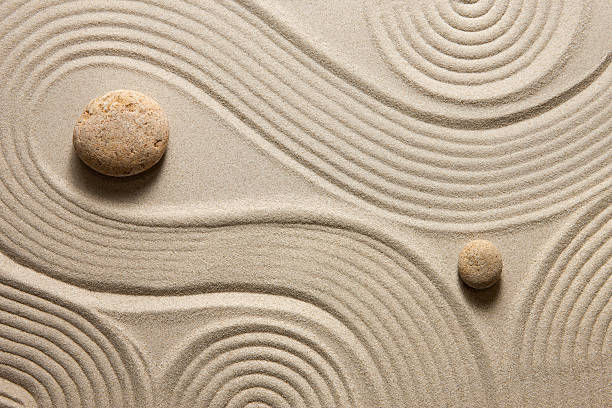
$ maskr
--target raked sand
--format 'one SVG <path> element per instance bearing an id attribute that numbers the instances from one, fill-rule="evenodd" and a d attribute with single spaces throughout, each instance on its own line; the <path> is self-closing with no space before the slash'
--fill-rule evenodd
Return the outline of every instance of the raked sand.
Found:
<path id="1" fill-rule="evenodd" d="M 609 407 L 612 402 L 612 65 L 612 4 L 607 0 L 580 1 L 544 0 L 292 0 L 96 1 L 0 0 L 0 406 L 17 407 L 443 407 Z M 150 171 L 119 179 L 95 173 L 78 158 L 72 143 L 73 128 L 89 100 L 118 88 L 142 92 L 157 101 L 169 119 L 170 141 L 163 157 Z M 458 274 L 459 252 L 471 240 L 486 239 L 498 247 L 503 266 L 500 282 L 482 291 L 465 286 Z"/>

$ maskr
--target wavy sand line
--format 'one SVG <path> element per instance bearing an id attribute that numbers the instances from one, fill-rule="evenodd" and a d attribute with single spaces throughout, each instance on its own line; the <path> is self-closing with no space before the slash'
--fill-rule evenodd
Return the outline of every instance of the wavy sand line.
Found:
<path id="1" fill-rule="evenodd" d="M 103 290 L 155 293 L 213 291 L 252 291 L 309 302 L 347 326 L 371 355 L 378 371 L 391 373 L 383 384 L 399 406 L 415 399 L 425 404 L 448 404 L 470 397 L 488 406 L 495 404 L 495 386 L 485 349 L 461 302 L 441 279 L 403 244 L 365 224 L 313 209 L 274 207 L 184 217 L 182 212 L 144 220 L 115 214 L 74 199 L 55 185 L 30 144 L 37 128 L 28 126 L 52 82 L 75 69 L 105 63 L 120 67 L 129 59 L 133 69 L 158 71 L 170 86 L 181 88 L 203 104 L 215 103 L 250 127 L 243 134 L 269 153 L 341 197 L 370 210 L 373 214 L 434 230 L 474 230 L 494 228 L 541 219 L 594 196 L 610 184 L 610 70 L 607 62 L 561 99 L 566 104 L 560 110 L 556 100 L 523 121 L 511 120 L 508 127 L 476 132 L 466 131 L 476 123 L 468 118 L 461 130 L 432 125 L 432 114 L 408 115 L 355 88 L 356 79 L 330 71 L 323 57 L 297 45 L 265 15 L 232 2 L 215 3 L 208 11 L 179 2 L 174 11 L 143 4 L 117 2 L 100 13 L 86 2 L 66 2 L 59 6 L 30 2 L 36 13 L 11 1 L 1 30 L 0 50 L 10 50 L 0 71 L 8 80 L 0 91 L 11 106 L 3 113 L 0 168 L 3 175 L 0 190 L 3 250 L 38 270 L 68 282 Z M 539 307 L 553 322 L 529 323 L 553 335 L 532 341 L 541 361 L 555 361 L 558 348 L 597 359 L 609 351 L 608 285 L 599 272 L 609 258 L 608 248 L 597 234 L 575 260 L 585 275 L 576 286 L 562 279 L 570 298 L 589 305 L 584 316 L 566 302 Z M 52 346 L 32 341 L 38 348 L 47 347 L 57 353 L 55 363 L 24 345 L 15 347 L 54 374 L 50 376 L 25 361 L 34 376 L 21 376 L 42 401 L 62 401 L 62 392 L 75 402 L 95 398 L 74 363 Z M 264 362 L 257 367 L 277 374 L 265 377 L 275 391 L 258 386 L 259 378 L 251 376 L 233 383 L 236 372 L 228 372 L 227 387 L 218 404 L 316 402 L 308 386 L 282 367 Z M 213 390 L 200 388 L 207 372 L 192 366 L 188 374 L 197 381 L 185 381 L 188 400 L 195 401 Z M 293 223 L 321 223 L 332 227 L 296 225 L 239 225 L 258 223 Z M 31 341 L 4 325 L 5 334 L 23 342 Z M 212 102 L 193 92 L 193 87 L 209 95 Z M 62 363 L 68 367 L 69 377 L 61 375 Z M 275 325 L 266 320 L 256 330 Z M 479 147 L 484 132 L 489 139 Z M 237 331 L 251 326 L 239 323 Z"/>
<path id="2" fill-rule="evenodd" d="M 188 406 L 209 401 L 211 406 L 229 406 L 231 398 L 238 398 L 241 392 L 258 387 L 270 389 L 283 398 L 290 397 L 290 406 L 322 407 L 335 406 L 339 407 L 389 405 L 390 400 L 385 391 L 384 382 L 372 368 L 373 364 L 366 352 L 350 333 L 328 328 L 322 322 L 324 315 L 321 310 L 306 304 L 301 307 L 311 311 L 311 316 L 299 309 L 273 317 L 278 312 L 276 306 L 259 317 L 254 311 L 246 317 L 225 319 L 221 324 L 216 323 L 191 334 L 179 351 L 171 369 L 163 378 L 170 381 L 163 385 L 171 397 L 167 403 L 173 406 Z M 332 346 L 331 341 L 342 345 L 340 350 Z M 261 304 L 261 299 L 254 304 Z"/>
<path id="3" fill-rule="evenodd" d="M 525 2 L 497 1 L 479 17 L 464 17 L 445 2 L 433 2 L 417 1 L 408 3 L 393 1 L 365 2 L 369 22 L 374 36 L 391 68 L 408 82 L 435 96 L 469 102 L 477 102 L 506 99 L 511 96 L 530 94 L 543 81 L 555 75 L 562 67 L 579 42 L 580 35 L 588 21 L 589 7 L 586 2 L 565 2 L 561 0 L 553 0 L 545 2 L 529 1 Z"/>
<path id="4" fill-rule="evenodd" d="M 550 179 L 552 174 L 556 174 L 555 168 L 541 165 L 547 161 L 541 160 L 543 151 L 529 151 L 527 157 L 535 157 L 537 152 L 538 160 L 527 161 L 529 165 L 516 168 L 516 162 L 512 163 L 511 167 L 504 169 L 503 173 L 515 175 L 508 182 L 482 186 L 477 184 L 461 184 L 457 182 L 462 179 L 464 183 L 467 181 L 475 183 L 475 172 L 482 166 L 490 165 L 494 158 L 485 160 L 463 159 L 467 167 L 474 175 L 463 171 L 456 174 L 449 172 L 447 166 L 432 173 L 431 163 L 438 163 L 440 158 L 434 155 L 426 161 L 427 165 L 419 164 L 415 166 L 413 156 L 410 161 L 396 157 L 391 157 L 399 163 L 410 165 L 410 167 L 399 167 L 387 159 L 386 162 L 373 162 L 378 164 L 373 168 L 371 161 L 366 166 L 363 162 L 364 147 L 372 146 L 380 150 L 381 144 L 376 145 L 370 142 L 358 146 L 360 150 L 356 150 L 345 142 L 355 139 L 348 136 L 339 140 L 336 136 L 343 133 L 335 132 L 334 137 L 319 142 L 319 149 L 324 148 L 328 149 L 326 145 L 332 146 L 338 142 L 343 142 L 334 151 L 339 154 L 339 158 L 320 156 L 327 160 L 323 163 L 324 169 L 319 169 L 312 165 L 320 162 L 321 158 L 315 155 L 311 159 L 314 163 L 304 162 L 303 156 L 309 157 L 298 150 L 291 157 L 302 162 L 307 167 L 302 169 L 299 164 L 293 163 L 294 168 L 297 164 L 298 168 L 311 174 L 312 169 L 325 177 L 325 179 L 315 176 L 317 181 L 325 185 L 330 181 L 328 172 L 334 170 L 330 165 L 338 166 L 338 164 L 345 166 L 350 163 L 349 167 L 340 169 L 342 173 L 332 172 L 338 180 L 330 179 L 336 187 L 344 188 L 359 194 L 358 203 L 363 198 L 369 198 L 369 202 L 374 200 L 374 205 L 388 207 L 383 210 L 385 215 L 410 221 L 415 215 L 418 223 L 425 214 L 425 208 L 429 214 L 427 218 L 431 218 L 431 206 L 438 207 L 438 213 L 434 220 L 424 220 L 418 224 L 427 228 L 454 228 L 453 224 L 476 218 L 484 218 L 489 220 L 484 223 L 468 224 L 472 228 L 476 229 L 496 226 L 517 221 L 512 218 L 499 221 L 500 218 L 504 218 L 504 212 L 497 210 L 505 203 L 512 203 L 529 198 L 539 198 L 538 194 L 546 194 L 559 189 L 559 184 L 567 186 L 567 174 L 554 184 L 541 183 L 543 179 Z M 588 166 L 581 168 L 581 172 L 569 173 L 574 180 L 581 180 L 579 184 L 572 189 L 567 188 L 564 192 L 566 197 L 572 197 L 567 206 L 586 197 L 580 196 L 579 198 L 575 195 L 576 189 L 593 188 L 593 179 L 599 180 L 607 174 L 606 157 L 588 162 Z M 577 166 L 584 162 L 583 156 L 575 157 L 575 152 L 581 152 L 585 155 L 594 151 L 599 152 L 606 150 L 601 148 L 609 142 L 604 138 L 599 145 L 592 146 L 593 140 L 587 140 L 591 145 L 591 151 L 583 152 L 583 146 L 574 144 L 569 147 L 565 144 L 554 144 L 559 148 L 552 156 L 549 152 L 549 160 L 565 159 L 566 163 L 559 163 L 558 167 Z M 83 43 L 83 39 L 79 39 L 73 50 L 77 54 L 64 55 L 60 61 L 54 63 L 52 58 L 46 54 L 38 55 L 35 61 L 46 60 L 52 68 L 56 68 L 68 59 L 72 60 L 88 48 L 88 53 L 82 55 L 91 55 L 93 43 Z M 544 200 L 535 201 L 540 209 L 534 216 L 539 218 L 552 212 L 561 210 L 561 205 L 556 206 L 551 212 L 550 203 L 560 201 L 558 195 Z M 533 208 L 534 204 L 523 203 L 517 208 L 512 208 L 512 213 L 516 214 L 529 208 Z M 138 53 L 134 54 L 134 46 L 133 44 L 124 51 L 126 55 L 137 57 Z M 520 188 L 514 187 L 517 191 L 514 196 L 510 194 L 499 195 L 500 191 L 512 190 L 513 186 L 520 186 Z M 442 177 L 447 178 L 446 173 L 450 173 L 453 177 L 444 184 L 434 178 Z M 453 199 L 458 193 L 473 195 L 468 199 Z M 43 71 L 38 75 L 33 78 L 40 78 L 50 73 L 43 63 Z M 601 140 L 605 133 L 586 134 L 590 137 Z M 573 134 L 565 129 L 555 129 L 555 132 L 560 132 L 568 137 Z M 92 29 L 89 35 L 99 39 L 102 34 Z M 521 157 L 516 154 L 509 154 L 506 149 L 498 150 L 504 153 L 506 157 Z M 363 170 L 356 171 L 350 168 L 356 165 L 360 165 L 368 167 Z M 194 74 L 184 74 L 180 75 L 187 80 L 194 80 Z M 524 146 L 528 146 L 528 150 L 532 149 L 533 141 L 524 140 Z M 161 44 L 152 44 L 148 49 L 160 50 Z M 110 43 L 106 43 L 100 52 L 105 53 L 109 50 Z M 192 52 L 193 62 L 203 59 Z M 584 181 L 582 176 L 586 173 L 591 173 L 591 178 Z M 476 208 L 485 208 L 490 206 L 490 209 L 474 213 Z M 481 166 L 470 167 L 470 162 L 474 163 L 481 162 Z M 178 65 L 176 69 L 187 68 L 184 62 Z M 530 189 L 526 188 L 526 184 L 531 184 L 539 187 Z M 285 98 L 284 105 L 286 105 L 287 93 L 279 93 Z M 285 144 L 295 143 L 296 139 L 291 141 L 283 140 Z M 383 154 L 382 153 L 368 152 L 369 156 Z M 297 112 L 293 112 L 288 117 L 298 117 Z M 544 170 L 534 171 L 534 166 L 540 167 Z M 40 38 L 33 42 L 33 44 L 41 44 Z M 283 133 L 277 137 L 286 139 L 286 135 Z M 387 147 L 387 152 L 394 150 L 388 150 L 396 144 L 392 144 Z M 301 135 L 299 140 L 307 140 L 308 138 Z M 596 173 L 595 169 L 603 167 L 602 171 Z M 148 55 L 147 60 L 155 61 L 155 59 Z M 584 112 L 592 117 L 595 112 Z M 485 200 L 487 193 L 494 196 Z M 121 47 L 121 44 L 113 43 L 115 47 Z M 501 176 L 501 174 L 489 176 L 492 178 Z M 353 202 L 357 197 L 349 195 Z M 466 211 L 466 207 L 470 207 L 465 215 L 461 211 Z M 231 64 L 225 64 L 224 68 L 228 69 Z M 591 124 L 589 130 L 596 126 L 602 126 Z M 447 190 L 446 194 L 438 196 L 443 191 Z M 221 76 L 214 79 L 224 81 Z M 392 168 L 386 168 L 389 164 L 394 164 Z M 538 135 L 539 139 L 544 140 L 544 136 Z M 281 145 L 286 153 L 287 146 Z M 27 58 L 20 58 L 20 61 L 27 61 Z M 554 123 L 557 124 L 559 118 L 557 116 Z M 198 80 L 197 85 L 205 83 Z M 520 170 L 520 177 L 515 177 Z M 587 197 L 595 191 L 591 190 Z M 606 119 L 607 115 L 598 120 Z M 168 66 L 168 60 L 163 62 Z M 598 100 L 593 96 L 591 100 Z M 404 187 L 408 181 L 408 188 Z M 483 197 L 479 201 L 476 197 Z M 438 225 L 442 219 L 442 226 Z M 497 222 L 490 221 L 496 218 Z M 221 98 L 222 103 L 226 98 Z M 82 26 L 82 20 L 78 26 Z M 127 29 L 123 33 L 125 37 Z M 432 194 L 435 190 L 436 196 Z M 69 37 L 66 31 L 65 36 Z M 24 40 L 24 44 L 29 43 Z M 118 48 L 114 48 L 116 53 Z M 239 77 L 234 74 L 234 78 Z M 424 179 L 423 175 L 428 175 Z M 430 179 L 433 175 L 434 180 Z M 352 127 L 356 129 L 357 125 Z M 176 55 L 175 51 L 172 55 Z M 16 54 L 20 57 L 24 56 Z"/>
<path id="5" fill-rule="evenodd" d="M 99 317 L 57 298 L 49 298 L 41 293 L 28 292 L 24 283 L 7 282 L 0 285 L 0 376 L 10 383 L 6 391 L 9 398 L 14 391 L 16 401 L 36 400 L 36 406 L 63 407 L 136 407 L 148 403 L 150 388 L 144 366 L 133 346 Z"/>
<path id="6" fill-rule="evenodd" d="M 470 313 L 449 287 L 426 265 L 415 259 L 409 260 L 384 244 L 362 235 L 341 230 L 333 231 L 315 226 L 270 226 L 255 228 L 236 227 L 236 236 L 230 236 L 228 229 L 222 229 L 221 234 L 209 241 L 218 243 L 208 251 L 214 254 L 207 259 L 201 256 L 199 264 L 188 277 L 177 270 L 175 278 L 193 285 L 192 292 L 221 292 L 220 297 L 225 302 L 230 297 L 245 297 L 241 293 L 259 293 L 271 298 L 268 303 L 278 302 L 273 296 L 309 303 L 309 314 L 315 316 L 330 316 L 351 332 L 374 363 L 363 373 L 369 378 L 382 378 L 383 395 L 393 395 L 391 406 L 403 406 L 410 400 L 442 405 L 455 398 L 468 398 L 490 405 L 495 405 L 493 377 L 488 358 L 489 352 L 471 322 Z M 121 313 L 141 313 L 141 309 L 122 301 L 113 302 Z M 205 299 L 187 297 L 185 301 L 196 313 L 206 304 Z M 281 321 L 288 325 L 296 319 L 281 313 Z M 181 305 L 183 297 L 173 297 L 168 305 Z M 447 392 L 448 388 L 456 391 L 451 397 Z M 182 358 L 178 364 L 182 366 L 188 363 Z M 152 277 L 139 277 L 146 281 Z M 188 350 L 185 355 L 194 356 Z"/>
<path id="7" fill-rule="evenodd" d="M 552 98 L 538 97 L 515 106 L 507 105 L 507 100 L 500 104 L 485 104 L 487 110 L 474 112 L 459 105 L 428 103 L 420 99 L 416 100 L 412 97 L 404 95 L 401 89 L 381 87 L 376 76 L 368 75 L 361 71 L 359 66 L 345 62 L 323 39 L 312 36 L 305 30 L 301 20 L 273 2 L 269 4 L 251 0 L 244 0 L 240 5 L 278 32 L 293 46 L 303 51 L 309 57 L 304 59 L 304 63 L 324 68 L 330 74 L 366 94 L 375 97 L 376 100 L 392 110 L 397 110 L 421 121 L 445 127 L 477 130 L 502 127 L 532 117 L 549 110 L 569 99 L 576 93 L 576 86 L 579 82 L 562 85 L 559 95 Z M 372 3 L 381 3 L 377 0 L 363 0 L 365 13 L 372 7 Z M 246 20 L 250 18 L 248 13 L 243 15 Z M 466 35 L 466 30 L 459 32 L 462 36 Z M 520 94 L 511 100 L 515 102 L 516 98 L 520 99 Z M 548 3 L 542 2 L 542 7 L 546 7 Z M 566 58 L 561 58 L 561 66 Z M 370 26 L 370 31 L 376 31 Z M 234 4 L 229 0 L 228 4 Z M 585 78 L 586 82 L 591 82 Z"/>
<path id="8" fill-rule="evenodd" d="M 517 295 L 516 303 L 520 306 L 514 315 L 514 325 L 517 335 L 513 340 L 519 372 L 526 382 L 533 371 L 543 375 L 554 375 L 559 372 L 559 378 L 569 378 L 593 371 L 597 373 L 598 381 L 589 385 L 595 388 L 597 384 L 604 388 L 606 384 L 601 382 L 612 374 L 609 363 L 612 358 L 612 344 L 611 338 L 612 304 L 612 208 L 610 204 L 612 191 L 608 189 L 582 210 L 568 220 L 566 226 L 554 236 L 522 289 Z M 570 384 L 558 389 L 565 395 L 572 396 L 573 389 Z"/>
<path id="9" fill-rule="evenodd" d="M 404 263 L 394 266 L 400 259 L 392 260 L 384 247 L 370 248 L 366 241 L 345 240 L 341 235 L 323 235 L 315 228 L 305 237 L 300 234 L 294 237 L 288 229 L 283 233 L 262 235 L 258 241 L 266 240 L 269 247 L 264 253 L 261 248 L 246 256 L 234 249 L 237 257 L 219 271 L 220 276 L 230 276 L 232 271 L 240 270 L 243 277 L 234 278 L 224 284 L 218 281 L 217 290 L 241 291 L 245 290 L 285 296 L 308 302 L 329 313 L 351 330 L 372 357 L 390 395 L 394 396 L 393 405 L 416 399 L 434 403 L 447 399 L 443 390 L 452 385 L 462 395 L 475 393 L 484 398 L 486 386 L 468 391 L 480 381 L 471 365 L 479 362 L 478 352 L 465 360 L 457 361 L 463 347 L 468 347 L 454 319 L 446 316 L 458 303 L 448 309 L 443 305 L 449 298 L 439 296 L 429 280 Z M 292 271 L 288 276 L 282 271 Z M 247 278 L 253 272 L 253 278 Z"/>

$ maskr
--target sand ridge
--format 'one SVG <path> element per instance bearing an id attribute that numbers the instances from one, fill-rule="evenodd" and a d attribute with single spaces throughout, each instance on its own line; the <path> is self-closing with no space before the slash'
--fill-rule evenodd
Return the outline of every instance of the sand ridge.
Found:
<path id="1" fill-rule="evenodd" d="M 612 57 L 605 44 L 610 28 L 597 19 L 608 12 L 605 1 L 364 1 L 311 2 L 313 10 L 353 5 L 346 14 L 368 57 L 356 62 L 334 48 L 350 32 L 339 19 L 337 31 L 321 38 L 296 1 L 71 1 L 9 0 L 0 7 L 0 323 L 0 405 L 49 406 L 383 407 L 436 406 L 605 406 L 612 398 L 610 203 L 612 199 Z M 107 203 L 119 198 L 100 177 L 96 193 L 76 189 L 64 175 L 50 171 L 49 164 L 69 160 L 65 155 L 50 157 L 48 145 L 70 143 L 71 127 L 52 129 L 39 122 L 42 112 L 50 116 L 82 110 L 84 89 L 110 87 L 117 79 L 138 86 L 136 72 L 159 85 L 155 98 L 171 105 L 170 89 L 217 114 L 234 133 L 290 179 L 306 180 L 311 189 L 291 202 L 256 199 L 249 190 L 233 192 L 233 202 L 215 201 L 215 189 L 203 206 L 157 205 L 135 198 L 138 215 Z M 525 270 L 505 269 L 499 291 L 517 290 L 501 297 L 492 290 L 468 296 L 458 281 L 456 266 L 438 261 L 446 242 L 500 236 L 504 265 L 525 265 Z M 543 228 L 562 224 L 545 245 L 514 252 L 511 239 L 516 231 Z M 481 319 L 487 308 L 474 311 L 477 295 L 502 304 L 499 321 Z M 177 144 L 171 158 L 206 167 Z M 238 175 L 229 165 L 216 191 L 220 194 Z M 165 169 L 163 163 L 138 183 L 153 185 Z M 580 64 L 583 49 L 594 50 L 588 63 Z M 277 178 L 260 181 L 273 192 Z M 366 61 L 375 61 L 376 75 L 372 76 Z M 49 101 L 51 90 L 65 98 Z M 92 74 L 83 84 L 78 72 Z M 204 121 L 202 112 L 189 120 Z"/>

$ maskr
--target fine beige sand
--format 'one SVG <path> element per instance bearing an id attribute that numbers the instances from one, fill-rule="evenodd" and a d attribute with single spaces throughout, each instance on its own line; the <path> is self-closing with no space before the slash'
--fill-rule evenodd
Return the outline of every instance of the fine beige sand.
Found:
<path id="1" fill-rule="evenodd" d="M 612 2 L 606 0 L 149 0 L 0 0 L 0 407 L 241 407 L 359 407 L 612 407 Z M 116 89 L 131 89 L 153 97 L 167 115 L 171 140 L 162 159 L 147 172 L 116 179 L 93 171 L 78 158 L 72 143 L 73 129 L 89 100 Z M 500 250 L 503 267 L 500 282 L 481 291 L 464 285 L 458 274 L 459 253 L 469 241 L 487 239 Z"/>

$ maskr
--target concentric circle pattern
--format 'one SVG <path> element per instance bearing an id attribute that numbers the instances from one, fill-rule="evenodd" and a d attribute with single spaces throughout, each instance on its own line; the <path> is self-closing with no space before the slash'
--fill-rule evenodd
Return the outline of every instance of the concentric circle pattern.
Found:
<path id="1" fill-rule="evenodd" d="M 368 14 L 374 35 L 391 67 L 408 81 L 437 96 L 468 102 L 476 102 L 504 98 L 527 91 L 552 74 L 562 65 L 576 43 L 580 33 L 588 21 L 588 3 L 579 1 L 551 0 L 483 0 L 471 2 L 456 0 L 381 0 L 377 2 L 366 2 L 369 6 Z"/>
<path id="2" fill-rule="evenodd" d="M 9 406 L 76 407 L 80 406 L 147 407 L 161 399 L 170 406 L 267 407 L 353 407 L 456 406 L 497 406 L 498 382 L 491 367 L 490 352 L 473 321 L 474 313 L 442 274 L 427 264 L 403 241 L 379 231 L 380 225 L 410 226 L 432 231 L 490 231 L 544 219 L 599 197 L 612 185 L 612 56 L 559 95 L 518 111 L 505 108 L 504 97 L 519 98 L 559 72 L 577 42 L 589 9 L 586 1 L 366 1 L 368 24 L 390 66 L 407 81 L 454 108 L 433 110 L 382 96 L 362 79 L 311 47 L 312 41 L 278 19 L 262 1 L 4 0 L 0 14 L 0 251 L 73 289 L 97 291 L 86 308 L 8 280 L 0 270 L 0 402 Z M 143 73 L 211 108 L 258 148 L 368 217 L 367 223 L 333 210 L 265 203 L 259 208 L 199 213 L 175 207 L 166 213 L 137 216 L 116 212 L 84 197 L 47 171 L 35 124 L 53 86 L 79 71 L 99 67 Z M 518 318 L 521 362 L 525 367 L 596 363 L 610 357 L 610 197 L 600 198 L 564 234 L 537 270 Z M 146 367 L 133 344 L 89 307 L 104 296 L 126 299 L 215 294 L 251 294 L 303 304 L 310 314 L 254 311 L 190 331 L 168 367 L 164 356 L 146 355 L 168 371 L 151 390 Z M 496 105 L 489 115 L 461 115 L 464 107 Z"/>
<path id="3" fill-rule="evenodd" d="M 334 369 L 322 356 L 315 354 L 296 338 L 265 332 L 275 327 L 268 324 L 258 328 L 255 321 L 250 324 L 236 325 L 237 332 L 234 337 L 224 338 L 208 346 L 198 357 L 198 361 L 190 364 L 183 373 L 181 382 L 192 376 L 191 383 L 179 386 L 175 389 L 179 402 L 173 402 L 172 406 L 188 406 L 193 403 L 203 405 L 210 400 L 209 406 L 216 407 L 243 406 L 247 403 L 260 401 L 264 396 L 266 403 L 276 405 L 274 399 L 284 402 L 278 404 L 293 407 L 346 407 L 355 406 L 353 401 L 349 401 L 350 394 Z M 244 329 L 252 328 L 261 331 L 249 332 Z M 287 330 L 281 324 L 277 329 Z"/>
<path id="4" fill-rule="evenodd" d="M 257 314 L 253 313 L 244 318 L 226 318 L 221 323 L 199 331 L 181 352 L 166 378 L 171 380 L 164 384 L 170 397 L 165 404 L 171 406 L 245 407 L 248 403 L 264 402 L 271 406 L 318 407 L 387 406 L 391 401 L 385 394 L 381 378 L 371 374 L 373 362 L 359 360 L 367 353 L 354 351 L 360 345 L 346 335 L 327 329 L 318 321 L 323 313 L 320 309 L 316 315 L 310 316 L 286 312 L 276 318 L 271 317 L 271 312 Z M 330 338 L 342 345 L 338 353 L 329 343 Z"/>
<path id="5" fill-rule="evenodd" d="M 288 406 L 324 407 L 383 406 L 404 406 L 408 405 L 443 406 L 466 396 L 487 406 L 495 405 L 489 354 L 470 318 L 470 312 L 440 278 L 414 255 L 400 253 L 385 244 L 360 234 L 317 227 L 270 226 L 255 233 L 243 228 L 242 235 L 251 237 L 251 245 L 242 244 L 218 251 L 218 261 L 206 274 L 210 284 L 201 286 L 216 292 L 251 292 L 303 301 L 305 306 L 295 306 L 293 310 L 306 310 L 298 314 L 272 308 L 262 311 L 250 311 L 243 317 L 233 319 L 229 316 L 192 335 L 173 368 L 161 383 L 174 395 L 169 404 L 192 406 L 205 401 L 216 401 L 212 406 L 223 406 L 253 388 L 267 388 L 287 402 Z M 336 323 L 324 325 L 326 319 Z"/>
<path id="6" fill-rule="evenodd" d="M 540 263 L 536 267 L 531 280 L 521 293 L 523 303 L 517 316 L 517 331 L 523 335 L 516 337 L 521 366 L 528 369 L 533 368 L 547 372 L 562 372 L 590 368 L 607 372 L 608 379 L 612 372 L 612 325 L 612 205 L 612 190 L 609 190 L 580 214 L 572 218 L 566 227 L 552 242 Z"/>
<path id="7" fill-rule="evenodd" d="M 143 363 L 134 347 L 107 324 L 89 312 L 78 312 L 57 299 L 48 300 L 44 297 L 29 293 L 5 283 L 0 283 L 0 404 L 10 407 L 97 407 L 122 408 L 146 406 L 150 401 L 151 388 Z"/>

